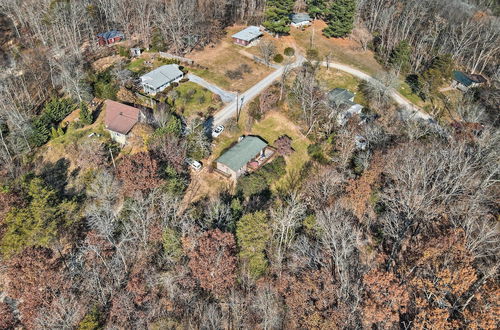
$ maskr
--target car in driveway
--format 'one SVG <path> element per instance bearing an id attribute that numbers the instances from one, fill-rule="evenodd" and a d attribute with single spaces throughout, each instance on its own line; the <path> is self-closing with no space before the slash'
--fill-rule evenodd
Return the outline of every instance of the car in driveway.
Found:
<path id="1" fill-rule="evenodd" d="M 224 130 L 224 126 L 222 125 L 218 125 L 212 132 L 212 137 L 215 138 L 219 136 Z"/>
<path id="2" fill-rule="evenodd" d="M 191 158 L 186 158 L 185 161 L 190 167 L 196 171 L 200 171 L 202 168 L 202 164 L 199 162 Z"/>

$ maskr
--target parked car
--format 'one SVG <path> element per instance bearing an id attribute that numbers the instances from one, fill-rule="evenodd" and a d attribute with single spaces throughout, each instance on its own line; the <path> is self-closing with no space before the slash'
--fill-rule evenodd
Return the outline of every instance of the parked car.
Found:
<path id="1" fill-rule="evenodd" d="M 202 164 L 199 162 L 191 158 L 186 158 L 185 162 L 193 169 L 196 171 L 200 171 L 202 168 Z"/>
<path id="2" fill-rule="evenodd" d="M 217 137 L 224 131 L 224 126 L 222 125 L 218 125 L 212 132 L 212 137 L 216 138 Z"/>

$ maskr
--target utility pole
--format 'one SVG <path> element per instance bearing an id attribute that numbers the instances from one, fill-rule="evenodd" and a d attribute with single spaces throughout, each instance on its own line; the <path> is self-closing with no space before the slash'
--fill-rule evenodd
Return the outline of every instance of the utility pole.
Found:
<path id="1" fill-rule="evenodd" d="M 113 154 L 110 146 L 109 149 L 113 165 L 113 166 L 116 170 L 116 167 Z"/>
<path id="2" fill-rule="evenodd" d="M 239 106 L 239 94 L 237 91 L 236 96 L 236 118 L 238 124 L 239 121 L 239 108 L 238 110 Z"/>

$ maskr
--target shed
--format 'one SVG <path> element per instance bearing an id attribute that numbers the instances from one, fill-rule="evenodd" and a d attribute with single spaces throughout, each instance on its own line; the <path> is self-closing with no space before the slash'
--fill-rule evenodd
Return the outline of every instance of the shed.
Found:
<path id="1" fill-rule="evenodd" d="M 124 34 L 120 31 L 115 30 L 111 30 L 106 32 L 97 34 L 98 41 L 99 45 L 108 45 L 113 44 L 125 38 Z"/>
<path id="2" fill-rule="evenodd" d="M 178 65 L 174 64 L 170 64 L 168 65 L 164 65 L 140 77 L 143 88 L 145 92 L 153 95 L 157 93 L 162 91 L 172 83 L 178 81 L 183 78 L 184 73 L 180 70 Z"/>
<path id="3" fill-rule="evenodd" d="M 256 40 L 260 38 L 263 34 L 258 26 L 249 26 L 243 30 L 238 32 L 232 36 L 234 43 L 238 44 L 239 45 L 247 46 L 249 45 Z"/>
<path id="4" fill-rule="evenodd" d="M 308 13 L 295 13 L 290 16 L 291 20 L 291 25 L 294 27 L 300 27 L 310 25 L 312 20 Z"/>
<path id="5" fill-rule="evenodd" d="M 234 179 L 236 179 L 246 171 L 248 164 L 258 157 L 265 154 L 265 150 L 268 144 L 260 138 L 256 136 L 245 136 L 236 144 L 216 160 L 216 169 L 224 173 Z"/>

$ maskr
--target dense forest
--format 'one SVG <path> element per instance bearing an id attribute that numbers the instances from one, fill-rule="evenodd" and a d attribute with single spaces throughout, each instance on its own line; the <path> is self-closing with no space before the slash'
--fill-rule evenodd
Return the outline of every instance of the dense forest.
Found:
<path id="1" fill-rule="evenodd" d="M 500 4 L 494 0 L 4 0 L 0 1 L 0 295 L 0 329 L 470 329 L 495 329 L 500 326 L 499 243 L 499 206 Z M 235 25 L 262 25 L 275 41 L 290 37 L 290 14 L 303 11 L 326 25 L 319 33 L 328 38 L 342 38 L 359 44 L 359 51 L 370 52 L 386 74 L 359 85 L 370 110 L 369 115 L 338 124 L 338 109 L 326 104 L 327 93 L 322 86 L 320 62 L 329 59 L 315 49 L 307 49 L 305 62 L 297 67 L 286 67 L 281 78 L 248 106 L 248 121 L 227 120 L 226 131 L 256 124 L 273 109 L 297 125 L 306 140 L 308 160 L 294 172 L 285 170 L 294 151 L 287 136 L 276 140 L 277 158 L 216 193 L 186 204 L 186 196 L 194 176 L 184 161 L 187 156 L 200 160 L 210 156 L 214 144 L 201 119 L 187 120 L 168 100 L 155 106 L 149 123 L 152 132 L 139 152 L 126 154 L 112 140 L 71 140 L 67 132 L 92 125 L 97 120 L 89 105 L 94 98 L 119 100 L 120 91 L 138 78 L 124 66 L 114 65 L 100 72 L 91 65 L 105 56 L 128 56 L 128 49 L 101 47 L 94 41 L 97 33 L 118 28 L 139 47 L 152 52 L 164 51 L 181 56 L 211 48 L 226 36 L 225 28 Z M 454 67 L 486 76 L 489 84 L 468 91 L 448 115 L 426 122 L 404 117 L 388 93 L 397 79 L 407 82 L 422 101 L 429 102 L 428 112 L 436 116 L 441 99 L 436 92 L 449 80 Z M 66 155 L 48 161 L 39 154 L 53 152 L 59 144 L 67 144 Z M 61 123 L 78 108 L 79 124 L 73 127 Z M 287 49 L 273 60 L 280 63 L 299 50 Z M 260 43 L 261 52 L 271 44 Z"/>

